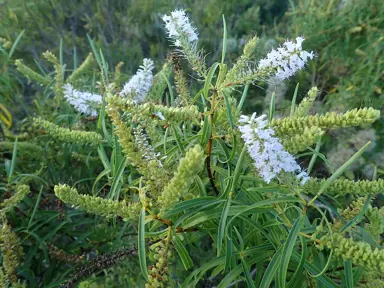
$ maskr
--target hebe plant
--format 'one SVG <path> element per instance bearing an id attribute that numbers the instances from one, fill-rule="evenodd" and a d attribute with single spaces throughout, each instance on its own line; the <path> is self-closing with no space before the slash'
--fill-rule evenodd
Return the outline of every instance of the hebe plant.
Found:
<path id="1" fill-rule="evenodd" d="M 18 69 L 29 78 L 54 91 L 53 110 L 58 111 L 68 103 L 82 115 L 78 122 L 95 119 L 96 124 L 87 126 L 89 130 L 69 129 L 40 118 L 34 118 L 32 122 L 53 140 L 80 146 L 71 156 L 89 162 L 86 150 L 96 150 L 101 161 L 94 163 L 105 169 L 96 178 L 92 191 L 85 191 L 81 183 L 71 185 L 71 179 L 62 179 L 54 188 L 55 195 L 64 202 L 78 209 L 108 218 L 115 223 L 133 223 L 137 231 L 137 245 L 115 251 L 86 262 L 66 280 L 62 287 L 71 287 L 83 280 L 79 287 L 97 287 L 98 278 L 85 279 L 100 270 L 116 266 L 128 256 L 131 262 L 138 258 L 142 280 L 146 287 L 225 287 L 242 283 L 250 287 L 364 287 L 368 282 L 382 287 L 381 274 L 384 268 L 380 236 L 383 231 L 383 210 L 371 206 L 372 198 L 383 190 L 384 183 L 381 179 L 352 182 L 338 177 L 369 147 L 368 142 L 327 179 L 310 177 L 315 161 L 325 158 L 320 152 L 322 135 L 330 129 L 370 125 L 380 116 L 380 112 L 371 108 L 355 109 L 342 114 L 307 115 L 317 94 L 315 87 L 310 90 L 307 98 L 297 105 L 293 99 L 290 116 L 281 119 L 274 118 L 274 99 L 272 95 L 268 115 L 240 115 L 247 96 L 245 86 L 260 81 L 287 80 L 316 55 L 302 49 L 303 37 L 285 43 L 256 62 L 254 55 L 258 40 L 255 36 L 248 41 L 241 56 L 231 68 L 225 64 L 227 32 L 224 24 L 222 60 L 208 67 L 204 60 L 205 52 L 198 47 L 198 34 L 183 10 L 177 10 L 163 17 L 169 37 L 176 48 L 158 73 L 153 76 L 154 62 L 146 58 L 135 75 L 121 87 L 118 68 L 111 74 L 102 53 L 96 50 L 68 78 L 60 61 L 50 52 L 44 53 L 44 57 L 54 65 L 54 77 L 39 75 L 18 60 Z M 98 94 L 77 88 L 94 58 L 100 67 Z M 186 78 L 190 73 L 202 89 L 195 95 L 190 94 Z M 3 258 L 3 283 L 16 283 L 17 279 L 8 276 L 16 264 L 10 270 Z M 3 209 L 2 240 L 10 234 Z M 355 200 L 348 208 L 342 198 L 349 193 Z M 193 71 L 183 71 L 180 64 L 185 59 Z M 299 156 L 311 156 L 308 166 L 301 162 Z M 96 188 L 103 177 L 108 179 L 101 189 Z M 58 146 L 52 146 L 52 153 L 56 153 Z M 39 140 L 28 140 L 32 146 Z M 52 253 L 61 254 L 59 250 L 53 248 Z M 239 104 L 236 98 L 241 93 Z"/>

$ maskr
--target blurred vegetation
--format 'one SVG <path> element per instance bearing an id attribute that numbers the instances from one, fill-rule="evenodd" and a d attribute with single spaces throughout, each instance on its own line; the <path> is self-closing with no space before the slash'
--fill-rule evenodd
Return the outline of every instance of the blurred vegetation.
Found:
<path id="1" fill-rule="evenodd" d="M 91 50 L 89 38 L 102 51 L 110 67 L 114 67 L 122 60 L 122 81 L 135 72 L 144 57 L 153 58 L 159 71 L 170 49 L 160 16 L 182 6 L 189 13 L 200 34 L 199 46 L 205 49 L 208 65 L 221 57 L 223 27 L 221 15 L 225 14 L 228 31 L 227 54 L 230 60 L 235 60 L 251 33 L 261 36 L 260 51 L 265 51 L 285 39 L 301 35 L 306 37 L 305 48 L 316 52 L 319 57 L 287 85 L 279 83 L 260 84 L 266 91 L 250 87 L 245 112 L 260 111 L 267 108 L 270 102 L 264 100 L 274 92 L 280 93 L 279 112 L 288 111 L 296 83 L 300 83 L 297 101 L 303 98 L 311 85 L 317 85 L 321 92 L 317 105 L 319 111 L 326 110 L 345 111 L 352 108 L 370 106 L 379 109 L 383 108 L 384 72 L 384 1 L 380 0 L 272 0 L 184 1 L 170 0 L 117 1 L 0 0 L 0 121 L 2 131 L 0 137 L 12 141 L 16 140 L 14 133 L 26 133 L 35 141 L 36 147 L 24 147 L 25 151 L 14 155 L 12 146 L 0 142 L 0 176 L 1 200 L 7 199 L 18 181 L 27 177 L 32 191 L 19 207 L 8 214 L 8 221 L 15 230 L 23 247 L 24 259 L 17 275 L 28 283 L 27 287 L 57 287 L 74 269 L 73 261 L 83 261 L 136 242 L 137 228 L 129 223 L 111 223 L 99 217 L 92 217 L 77 210 L 66 209 L 64 204 L 56 199 L 52 190 L 55 184 L 71 179 L 73 185 L 81 183 L 85 190 L 93 191 L 92 184 L 103 168 L 98 156 L 103 153 L 112 159 L 121 151 L 91 151 L 83 147 L 50 141 L 42 132 L 31 126 L 28 116 L 37 115 L 66 127 L 86 129 L 97 126 L 93 119 L 79 119 L 67 103 L 60 103 L 59 111 L 50 91 L 31 83 L 16 71 L 14 59 L 23 59 L 24 63 L 43 75 L 52 75 L 52 67 L 41 54 L 48 49 L 57 55 L 67 74 L 79 66 Z M 104 269 L 105 281 L 98 287 L 129 287 L 138 281 L 133 274 L 140 278 L 138 263 L 131 259 L 116 269 Z M 348 178 L 373 176 L 372 160 L 382 156 L 384 129 L 383 120 L 374 125 L 375 148 L 365 155 L 363 162 L 352 169 L 356 174 L 346 173 Z M 96 65 L 83 76 L 78 85 L 98 90 L 95 72 L 99 69 Z M 343 152 L 348 148 L 357 151 L 362 145 L 350 142 L 347 131 L 338 138 Z M 193 253 L 200 259 L 208 258 L 205 247 L 194 247 Z M 34 163 L 23 161 L 31 155 L 45 156 Z M 15 156 L 19 162 L 13 175 L 9 173 Z M 99 181 L 98 190 L 103 196 L 103 188 L 108 182 Z M 319 174 L 329 173 L 324 166 L 316 167 Z M 215 283 L 214 277 L 208 277 L 206 288 Z M 120 270 L 129 271 L 130 279 L 121 275 Z M 70 255 L 82 255 L 83 258 L 75 259 Z M 328 137 L 325 146 L 333 140 Z M 350 155 L 339 161 L 346 162 Z M 330 155 L 344 156 L 336 152 Z M 201 246 L 211 244 L 202 242 Z"/>

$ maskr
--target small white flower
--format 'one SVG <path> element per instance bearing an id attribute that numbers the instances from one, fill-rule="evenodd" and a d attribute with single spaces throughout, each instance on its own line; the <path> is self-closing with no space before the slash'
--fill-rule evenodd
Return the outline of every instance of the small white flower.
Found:
<path id="1" fill-rule="evenodd" d="M 196 28 L 192 26 L 186 13 L 184 10 L 176 10 L 171 12 L 171 15 L 164 15 L 162 19 L 165 23 L 165 27 L 168 33 L 168 37 L 174 41 L 175 46 L 180 47 L 184 46 L 182 43 L 184 39 L 190 43 L 195 43 L 198 39 L 198 35 L 196 31 Z"/>
<path id="2" fill-rule="evenodd" d="M 66 84 L 62 87 L 64 91 L 64 97 L 75 109 L 81 113 L 94 117 L 98 115 L 97 109 L 99 108 L 102 103 L 102 96 L 97 94 L 93 94 L 89 92 L 81 92 L 73 88 L 71 84 Z"/>
<path id="3" fill-rule="evenodd" d="M 158 162 L 158 166 L 162 168 L 162 164 L 159 158 L 161 155 L 160 153 L 156 153 L 154 149 L 150 144 L 146 135 L 141 127 L 142 126 L 138 126 L 134 128 L 134 131 L 135 141 L 140 149 L 140 151 L 142 154 L 144 159 L 148 161 L 150 161 L 154 160 Z M 165 158 L 160 158 L 163 159 Z"/>
<path id="4" fill-rule="evenodd" d="M 275 131 L 271 128 L 267 127 L 266 115 L 262 115 L 256 118 L 256 113 L 253 113 L 252 117 L 241 115 L 239 121 L 240 125 L 239 128 L 248 151 L 251 157 L 254 161 L 254 165 L 262 178 L 268 183 L 282 172 L 296 172 L 300 173 L 296 177 L 304 184 L 309 178 L 306 172 L 302 171 L 292 155 L 284 150 L 283 146 L 278 138 L 274 136 Z"/>
<path id="5" fill-rule="evenodd" d="M 152 81 L 153 77 L 152 71 L 154 68 L 154 63 L 151 59 L 145 58 L 143 60 L 143 64 L 136 73 L 129 81 L 125 83 L 123 88 L 119 95 L 127 97 L 126 96 L 130 95 L 135 103 L 139 103 L 143 102 L 144 98 L 148 93 L 152 85 Z"/>
<path id="6" fill-rule="evenodd" d="M 266 58 L 260 60 L 258 66 L 259 69 L 275 68 L 274 76 L 280 80 L 284 80 L 292 76 L 299 70 L 303 68 L 308 60 L 309 59 L 313 59 L 314 55 L 313 51 L 309 52 L 302 50 L 303 37 L 296 37 L 296 43 L 291 41 L 287 41 L 280 47 L 275 50 L 274 49 L 268 53 Z"/>
<path id="7" fill-rule="evenodd" d="M 153 114 L 158 117 L 158 118 L 162 120 L 166 120 L 162 113 L 162 112 L 159 111 Z"/>

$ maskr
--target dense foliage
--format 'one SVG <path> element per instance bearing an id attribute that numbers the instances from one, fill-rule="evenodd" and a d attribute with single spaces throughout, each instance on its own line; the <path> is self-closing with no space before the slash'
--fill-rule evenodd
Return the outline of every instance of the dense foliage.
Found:
<path id="1" fill-rule="evenodd" d="M 308 1 L 219 1 L 212 1 L 68 1 L 0 1 L 0 74 L 1 172 L 0 187 L 0 287 L 278 287 L 384 287 L 382 237 L 384 230 L 384 214 L 379 195 L 384 189 L 381 173 L 382 121 L 379 110 L 382 104 L 384 3 L 378 0 Z M 189 8 L 190 16 L 177 7 Z"/>

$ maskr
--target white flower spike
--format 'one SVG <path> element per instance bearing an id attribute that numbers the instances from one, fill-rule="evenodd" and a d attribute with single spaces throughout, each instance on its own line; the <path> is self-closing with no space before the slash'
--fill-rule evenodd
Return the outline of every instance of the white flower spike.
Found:
<path id="1" fill-rule="evenodd" d="M 251 117 L 242 115 L 239 120 L 240 124 L 239 128 L 248 151 L 251 157 L 254 161 L 254 165 L 262 178 L 268 183 L 282 172 L 296 172 L 300 173 L 296 177 L 304 184 L 309 178 L 306 172 L 302 171 L 292 155 L 284 150 L 283 146 L 278 138 L 274 136 L 275 131 L 271 128 L 267 127 L 267 122 L 265 114 L 256 118 L 256 112 Z"/>
<path id="2" fill-rule="evenodd" d="M 284 80 L 294 75 L 296 72 L 304 67 L 308 59 L 313 59 L 315 53 L 302 50 L 303 37 L 296 37 L 296 43 L 290 41 L 286 41 L 281 47 L 272 50 L 268 53 L 266 58 L 260 60 L 258 65 L 258 69 L 267 69 L 271 68 L 275 71 L 273 76 L 281 80 Z"/>
<path id="3" fill-rule="evenodd" d="M 64 93 L 64 97 L 77 111 L 86 115 L 96 117 L 98 114 L 97 110 L 102 103 L 102 96 L 97 94 L 93 94 L 89 92 L 81 92 L 73 88 L 72 84 L 64 84 L 63 87 Z"/>
<path id="4" fill-rule="evenodd" d="M 152 85 L 152 81 L 153 77 L 152 71 L 154 68 L 154 63 L 151 59 L 145 58 L 143 60 L 143 64 L 136 73 L 129 81 L 125 83 L 120 95 L 124 97 L 131 96 L 134 103 L 139 103 L 143 102 L 145 97 L 148 93 Z"/>
<path id="5" fill-rule="evenodd" d="M 195 43 L 198 39 L 198 35 L 196 31 L 196 28 L 192 26 L 186 13 L 184 10 L 176 10 L 171 12 L 171 15 L 164 15 L 162 19 L 165 23 L 165 27 L 168 33 L 168 37 L 174 41 L 174 45 L 178 47 L 183 47 L 183 40 L 191 43 Z"/>

